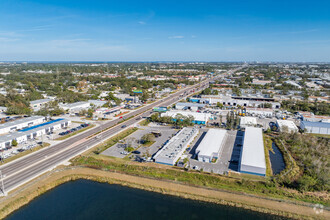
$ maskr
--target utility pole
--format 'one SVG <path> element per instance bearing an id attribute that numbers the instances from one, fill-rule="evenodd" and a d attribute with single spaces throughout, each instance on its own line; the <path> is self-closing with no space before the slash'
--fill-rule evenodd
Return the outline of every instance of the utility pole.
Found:
<path id="1" fill-rule="evenodd" d="M 0 175 L 1 187 L 1 191 L 2 191 L 4 196 L 7 196 L 7 194 L 4 187 L 3 176 L 1 170 L 0 171 Z"/>

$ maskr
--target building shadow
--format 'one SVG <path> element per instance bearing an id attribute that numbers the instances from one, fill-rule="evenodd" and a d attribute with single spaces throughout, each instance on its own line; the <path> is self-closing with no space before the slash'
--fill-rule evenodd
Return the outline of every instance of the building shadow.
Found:
<path id="1" fill-rule="evenodd" d="M 191 149 L 189 153 L 189 154 L 193 155 L 191 157 L 191 159 L 195 159 L 196 157 L 196 150 L 199 145 L 203 139 L 207 132 L 205 131 L 203 131 L 203 132 L 197 141 Z"/>
<path id="2" fill-rule="evenodd" d="M 229 167 L 227 167 L 231 170 L 239 172 L 239 162 L 242 149 L 243 145 L 243 140 L 244 132 L 238 130 L 235 138 L 233 150 L 231 156 L 229 163 Z"/>

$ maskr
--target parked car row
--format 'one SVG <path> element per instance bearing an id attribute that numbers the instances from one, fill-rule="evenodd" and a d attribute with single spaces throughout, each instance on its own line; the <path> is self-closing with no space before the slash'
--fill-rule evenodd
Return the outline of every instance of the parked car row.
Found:
<path id="1" fill-rule="evenodd" d="M 24 151 L 32 149 L 38 146 L 39 145 L 35 143 L 33 144 L 28 145 L 26 146 L 22 146 L 24 147 L 11 151 L 13 152 L 4 153 L 1 155 L 0 156 L 0 160 L 2 160 L 8 158 L 17 154 Z"/>
<path id="2" fill-rule="evenodd" d="M 83 123 L 85 124 L 82 124 L 76 127 L 66 131 L 62 132 L 59 133 L 59 135 L 63 136 L 74 132 L 79 130 L 85 127 L 87 127 L 90 125 L 87 123 Z"/>

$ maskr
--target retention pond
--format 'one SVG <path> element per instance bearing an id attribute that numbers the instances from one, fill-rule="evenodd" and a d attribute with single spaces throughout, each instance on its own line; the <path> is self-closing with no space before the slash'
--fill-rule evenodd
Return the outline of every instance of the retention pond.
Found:
<path id="1" fill-rule="evenodd" d="M 25 219 L 40 219 L 44 220 L 59 219 L 142 219 L 155 219 L 159 220 L 164 219 L 209 219 L 243 219 L 247 220 L 268 219 L 283 219 L 276 216 L 269 215 L 238 208 L 190 200 L 137 189 L 85 180 L 80 180 L 69 182 L 59 186 L 37 198 L 11 215 L 7 217 L 8 220 Z"/>

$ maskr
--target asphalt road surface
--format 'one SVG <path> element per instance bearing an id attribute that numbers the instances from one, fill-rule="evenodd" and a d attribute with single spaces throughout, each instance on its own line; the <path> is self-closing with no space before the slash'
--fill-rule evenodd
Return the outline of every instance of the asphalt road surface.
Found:
<path id="1" fill-rule="evenodd" d="M 126 118 L 134 117 L 119 124 L 117 124 L 125 119 L 123 118 L 108 122 L 98 127 L 86 131 L 60 143 L 19 159 L 10 163 L 0 166 L 0 170 L 2 171 L 5 191 L 8 192 L 36 177 L 54 168 L 59 164 L 85 151 L 92 146 L 107 138 L 123 129 L 123 125 L 129 126 L 134 124 L 138 120 L 140 116 L 147 117 L 152 114 L 151 108 L 158 106 L 168 106 L 176 102 L 186 96 L 192 93 L 193 89 L 198 90 L 203 89 L 210 80 L 207 80 L 195 85 L 181 90 L 163 99 L 143 107 L 124 116 Z M 110 128 L 99 135 L 94 135 L 98 133 L 106 128 Z"/>

